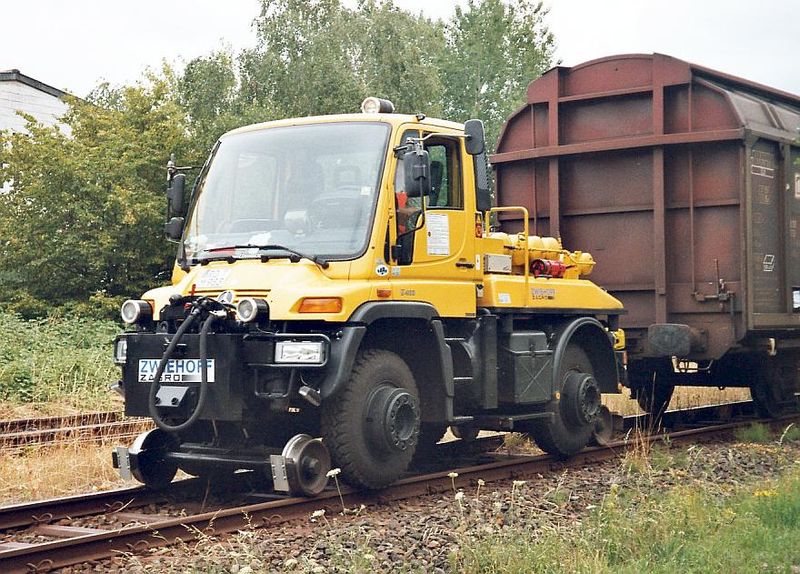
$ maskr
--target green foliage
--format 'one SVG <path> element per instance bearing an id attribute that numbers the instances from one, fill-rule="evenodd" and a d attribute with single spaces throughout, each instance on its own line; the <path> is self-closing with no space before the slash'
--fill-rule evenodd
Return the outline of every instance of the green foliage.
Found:
<path id="1" fill-rule="evenodd" d="M 0 312 L 0 330 L 3 334 L 3 343 L 0 347 L 0 400 L 18 403 L 56 402 L 78 409 L 88 410 L 112 407 L 114 397 L 108 387 L 119 376 L 111 358 L 111 342 L 120 329 L 116 322 L 78 318 L 26 320 L 14 314 Z"/>
<path id="2" fill-rule="evenodd" d="M 172 78 L 166 74 L 135 86 L 105 91 L 97 98 L 104 107 L 74 99 L 64 120 L 72 135 L 28 121 L 28 134 L 2 134 L 0 148 L 4 150 L 0 181 L 13 181 L 10 191 L 0 195 L 0 299 L 8 308 L 32 315 L 70 301 L 87 301 L 92 294 L 118 298 L 152 287 L 157 273 L 168 267 L 172 251 L 162 238 L 164 163 L 170 152 L 189 148 L 182 112 L 175 99 Z"/>
<path id="3" fill-rule="evenodd" d="M 543 20 L 548 11 L 530 0 L 469 0 L 446 25 L 400 9 L 390 0 L 360 0 L 352 10 L 337 0 L 261 0 L 261 11 L 255 21 L 258 45 L 237 55 L 224 49 L 193 60 L 179 73 L 167 67 L 132 86 L 114 87 L 101 83 L 86 101 L 71 99 L 64 130 L 38 125 L 30 117 L 26 134 L 0 133 L 0 181 L 13 182 L 10 192 L 0 194 L 0 308 L 34 318 L 50 313 L 114 314 L 120 301 L 161 283 L 175 251 L 163 238 L 164 200 L 164 165 L 172 152 L 182 164 L 200 165 L 218 136 L 234 127 L 279 118 L 357 111 L 366 94 L 390 98 L 402 113 L 420 112 L 458 121 L 477 116 L 486 122 L 490 150 L 506 116 L 524 99 L 526 84 L 551 65 L 554 41 Z"/>
<path id="4" fill-rule="evenodd" d="M 525 91 L 528 84 L 552 66 L 556 40 L 543 22 L 548 10 L 543 7 L 543 3 L 526 0 L 510 3 L 499 0 L 468 0 L 466 8 L 457 7 L 453 18 L 447 27 L 447 48 L 441 68 L 445 87 L 444 104 L 447 117 L 455 121 L 477 118 L 483 119 L 487 127 L 487 142 L 489 149 L 493 149 L 502 124 L 512 111 L 525 102 Z"/>
<path id="5" fill-rule="evenodd" d="M 761 423 L 754 423 L 748 426 L 735 429 L 734 434 L 738 441 L 748 443 L 760 443 L 762 444 L 772 442 L 774 438 L 772 431 L 768 426 Z"/>

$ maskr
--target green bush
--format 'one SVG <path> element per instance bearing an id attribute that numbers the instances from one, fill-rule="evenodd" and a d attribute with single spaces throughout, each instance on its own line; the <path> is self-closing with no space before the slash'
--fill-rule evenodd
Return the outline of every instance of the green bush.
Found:
<path id="1" fill-rule="evenodd" d="M 114 321 L 71 317 L 51 317 L 44 319 L 25 319 L 14 313 L 0 312 L 0 400 L 13 403 L 56 402 L 86 410 L 109 407 L 113 402 L 113 397 L 108 388 L 119 376 L 112 359 L 112 341 L 121 328 Z"/>

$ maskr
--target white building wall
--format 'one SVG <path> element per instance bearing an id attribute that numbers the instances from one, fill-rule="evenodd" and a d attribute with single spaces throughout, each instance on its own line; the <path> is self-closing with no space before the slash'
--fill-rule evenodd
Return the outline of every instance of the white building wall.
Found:
<path id="1" fill-rule="evenodd" d="M 25 132 L 25 119 L 16 113 L 18 109 L 32 116 L 42 123 L 50 126 L 58 124 L 58 119 L 67 111 L 67 104 L 55 96 L 18 81 L 0 81 L 0 130 L 10 130 L 16 132 Z"/>

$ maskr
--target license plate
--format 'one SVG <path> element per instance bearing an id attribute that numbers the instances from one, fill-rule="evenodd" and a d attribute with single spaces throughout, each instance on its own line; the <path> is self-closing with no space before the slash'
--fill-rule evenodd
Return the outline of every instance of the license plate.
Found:
<path id="1" fill-rule="evenodd" d="M 201 382 L 201 359 L 170 359 L 165 367 L 164 371 L 160 380 L 161 383 L 180 383 Z M 157 370 L 161 359 L 140 359 L 138 366 L 138 382 L 152 382 Z M 215 359 L 207 359 L 207 378 L 208 382 L 215 382 Z"/>

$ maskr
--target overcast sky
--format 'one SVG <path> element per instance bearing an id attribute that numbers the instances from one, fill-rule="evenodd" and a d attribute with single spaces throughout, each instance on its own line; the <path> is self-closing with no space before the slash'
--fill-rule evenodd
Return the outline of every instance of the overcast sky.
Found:
<path id="1" fill-rule="evenodd" d="M 253 45 L 256 39 L 251 24 L 259 9 L 259 0 L 139 0 L 124 2 L 109 0 L 5 0 L 0 11 L 0 70 L 15 68 L 36 79 L 82 97 L 102 79 L 117 84 L 136 82 L 146 67 L 157 67 L 163 59 L 179 64 L 228 44 L 236 50 Z M 557 57 L 567 66 L 612 54 L 660 52 L 800 95 L 800 0 L 595 0 L 544 0 L 551 9 L 547 21 L 558 42 Z M 449 18 L 456 3 L 437 0 L 394 0 L 398 6 L 436 18 Z M 356 0 L 345 0 L 352 6 Z"/>

